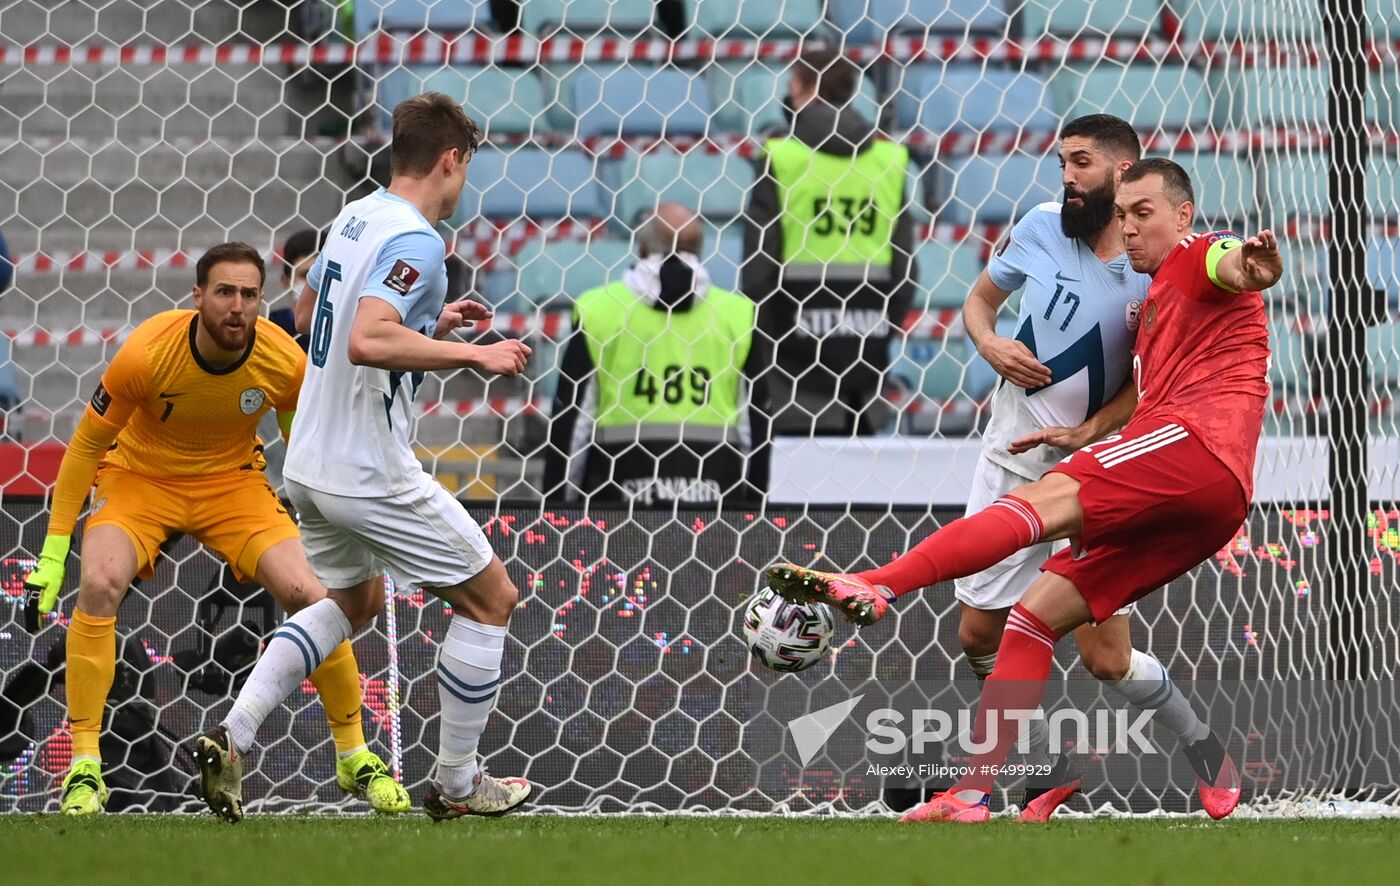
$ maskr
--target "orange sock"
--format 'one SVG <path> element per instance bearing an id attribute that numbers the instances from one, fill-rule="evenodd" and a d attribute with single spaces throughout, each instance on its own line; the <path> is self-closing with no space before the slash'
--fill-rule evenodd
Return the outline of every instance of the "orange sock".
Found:
<path id="1" fill-rule="evenodd" d="M 338 754 L 343 756 L 367 746 L 361 724 L 362 692 L 359 670 L 350 641 L 344 641 L 330 653 L 310 676 L 311 682 L 315 685 L 328 718 Z"/>
<path id="2" fill-rule="evenodd" d="M 88 756 L 100 759 L 99 739 L 106 700 L 114 679 L 116 650 L 115 635 L 115 617 L 94 617 L 76 608 L 67 634 L 66 653 L 67 666 L 66 689 L 73 744 L 73 757 Z"/>

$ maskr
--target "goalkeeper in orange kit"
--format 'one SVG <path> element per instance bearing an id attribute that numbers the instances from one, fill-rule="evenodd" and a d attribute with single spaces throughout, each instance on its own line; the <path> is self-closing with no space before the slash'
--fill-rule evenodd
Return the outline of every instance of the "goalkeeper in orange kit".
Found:
<path id="1" fill-rule="evenodd" d="M 226 559 L 239 581 L 258 581 L 290 612 L 326 595 L 309 567 L 296 526 L 265 477 L 256 426 L 267 409 L 276 409 L 284 436 L 289 432 L 305 368 L 305 355 L 289 335 L 260 315 L 265 269 L 261 256 L 247 244 L 229 243 L 210 248 L 197 262 L 194 309 L 162 312 L 142 323 L 118 351 L 103 376 L 70 442 L 57 478 L 45 544 L 36 569 L 27 577 L 26 623 L 36 632 L 54 610 L 63 582 L 71 536 L 88 490 L 97 482 L 83 536 L 79 591 L 66 642 L 68 714 L 72 728 L 73 762 L 63 782 L 62 812 L 81 815 L 102 812 L 109 794 L 102 778 L 99 738 L 103 713 L 115 671 L 115 613 L 135 577 L 149 578 L 161 544 L 173 533 L 188 533 Z M 402 812 L 410 808 L 409 796 L 367 744 L 361 728 L 361 677 L 348 640 L 323 659 L 311 675 L 327 713 L 338 752 L 337 781 L 342 790 L 366 797 L 378 812 Z M 382 594 L 364 605 L 382 607 Z"/>

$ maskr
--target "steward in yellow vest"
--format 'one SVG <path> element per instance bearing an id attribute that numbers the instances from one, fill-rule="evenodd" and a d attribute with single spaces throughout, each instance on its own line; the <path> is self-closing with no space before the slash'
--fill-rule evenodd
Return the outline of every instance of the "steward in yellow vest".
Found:
<path id="1" fill-rule="evenodd" d="M 740 289 L 760 306 L 760 327 L 776 342 L 777 368 L 770 393 L 776 405 L 775 434 L 875 434 L 889 418 L 878 402 L 892 334 L 912 303 L 914 225 L 906 209 L 910 159 L 904 146 L 878 138 L 874 125 L 848 104 L 855 94 L 855 69 L 847 59 L 828 50 L 805 53 L 794 66 L 788 99 L 795 111 L 790 131 L 766 141 L 745 218 L 745 256 Z"/>
<path id="2" fill-rule="evenodd" d="M 556 502 L 631 503 L 646 506 L 738 504 L 758 502 L 767 486 L 769 451 L 768 402 L 757 380 L 771 363 L 763 335 L 756 335 L 756 307 L 747 297 L 715 287 L 698 259 L 704 234 L 692 210 L 666 203 L 638 234 L 641 259 L 618 280 L 579 295 L 575 303 L 573 332 L 565 348 L 553 410 L 543 486 L 547 500 Z"/>

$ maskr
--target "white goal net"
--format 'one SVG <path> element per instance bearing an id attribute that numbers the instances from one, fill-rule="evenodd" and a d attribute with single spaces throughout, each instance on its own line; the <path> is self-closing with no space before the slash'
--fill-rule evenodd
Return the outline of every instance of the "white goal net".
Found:
<path id="1" fill-rule="evenodd" d="M 1197 696 L 1244 769 L 1246 796 L 1257 809 L 1311 809 L 1328 800 L 1396 804 L 1400 570 L 1400 7 L 1396 1 L 986 0 L 0 0 L 0 229 L 12 263 L 0 259 L 0 311 L 0 600 L 0 811 L 53 810 L 72 747 L 65 715 L 64 637 L 79 566 L 73 557 L 60 618 L 33 637 L 21 627 L 22 582 L 42 544 L 49 492 L 65 445 L 103 369 L 133 326 L 160 310 L 189 306 L 195 258 L 219 241 L 244 240 L 268 256 L 268 308 L 291 306 L 280 252 L 291 233 L 323 230 L 345 202 L 387 182 L 389 112 L 399 100 L 432 89 L 458 98 L 486 131 L 456 215 L 440 227 L 451 248 L 453 288 L 496 310 L 472 338 L 523 337 L 535 350 L 525 376 L 488 381 L 470 371 L 430 376 L 417 392 L 417 447 L 426 465 L 480 521 L 523 595 L 511 625 L 498 708 L 483 740 L 489 767 L 542 785 L 541 807 L 574 811 L 878 809 L 884 788 L 839 741 L 802 766 L 782 713 L 833 703 L 830 681 L 937 684 L 968 678 L 950 585 L 904 599 L 893 617 L 858 633 L 841 626 L 830 662 L 784 677 L 749 658 L 737 616 L 765 566 L 782 558 L 843 569 L 876 565 L 962 512 L 996 374 L 969 343 L 959 313 L 970 286 L 1012 223 L 1061 191 L 1056 133 L 1069 118 L 1104 111 L 1131 121 L 1149 154 L 1171 156 L 1194 174 L 1201 228 L 1281 234 L 1286 278 L 1266 295 L 1273 354 L 1256 508 L 1227 549 L 1136 608 L 1132 635 Z M 577 296 L 622 277 L 637 260 L 638 225 L 661 202 L 679 202 L 703 215 L 702 263 L 713 285 L 764 302 L 751 217 L 766 137 L 789 131 L 784 101 L 800 50 L 838 49 L 858 72 L 848 111 L 909 155 L 894 270 L 874 306 L 835 301 L 783 326 L 758 312 L 772 401 L 751 444 L 770 460 L 762 495 L 715 502 L 561 494 L 551 470 L 580 475 L 561 447 L 602 441 L 606 431 L 556 409 Z M 115 810 L 195 809 L 184 742 L 219 719 L 282 614 L 260 588 L 236 585 L 214 555 L 177 536 L 119 611 L 119 663 L 102 747 Z M 436 747 L 435 651 L 450 613 L 415 587 L 396 587 L 387 613 L 356 639 L 370 739 L 421 798 Z M 340 804 L 326 721 L 309 683 L 266 723 L 244 794 L 257 810 Z M 1126 813 L 1197 808 L 1169 737 L 1162 762 L 1083 756 L 1091 805 Z M 650 390 L 670 404 L 689 390 L 668 374 Z M 1070 681 L 1090 681 L 1067 644 L 1058 658 Z M 1000 315 L 1003 334 L 1015 334 L 1015 304 Z M 1334 64 L 1349 39 L 1360 61 Z M 626 467 L 593 461 L 592 476 Z"/>

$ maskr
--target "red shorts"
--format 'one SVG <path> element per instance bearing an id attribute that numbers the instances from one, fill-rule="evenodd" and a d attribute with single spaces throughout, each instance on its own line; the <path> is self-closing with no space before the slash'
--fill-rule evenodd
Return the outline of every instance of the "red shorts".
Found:
<path id="1" fill-rule="evenodd" d="M 1152 419 L 1130 423 L 1123 431 L 1073 454 L 1051 470 L 1080 481 L 1079 499 L 1083 512 L 1083 528 L 1076 546 L 1053 555 L 1041 568 L 1072 581 L 1088 604 L 1096 622 L 1102 622 L 1123 607 L 1191 570 L 1229 544 L 1245 519 L 1248 505 L 1241 485 L 1230 470 L 1187 428 L 1166 420 Z"/>

